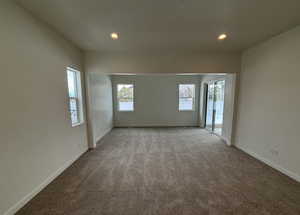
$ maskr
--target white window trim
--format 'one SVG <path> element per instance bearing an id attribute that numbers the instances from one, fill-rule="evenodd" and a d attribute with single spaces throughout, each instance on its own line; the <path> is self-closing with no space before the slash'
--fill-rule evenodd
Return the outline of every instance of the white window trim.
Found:
<path id="1" fill-rule="evenodd" d="M 67 67 L 67 68 L 66 72 L 71 71 L 71 72 L 75 72 L 76 76 L 76 83 L 77 97 L 70 97 L 69 94 L 69 88 L 68 91 L 68 108 L 69 116 L 71 127 L 76 127 L 84 124 L 85 120 L 84 119 L 83 104 L 82 89 L 81 76 L 81 72 L 71 67 Z M 72 123 L 70 108 L 70 99 L 72 98 L 78 100 L 78 112 L 79 122 L 75 123 Z M 68 82 L 68 76 L 67 78 L 67 84 Z"/>
<path id="2" fill-rule="evenodd" d="M 196 104 L 195 106 L 196 94 L 196 84 L 192 83 L 180 83 L 180 84 L 179 83 L 177 87 L 178 95 L 178 111 L 181 112 L 194 112 L 195 110 L 195 108 Z M 180 97 L 180 85 L 192 85 L 194 86 L 194 95 L 193 100 L 192 109 L 180 109 L 180 98 L 184 98 L 184 97 Z M 185 97 L 187 98 L 188 98 L 190 97 Z"/>
<path id="3" fill-rule="evenodd" d="M 134 112 L 135 110 L 135 84 L 133 83 L 117 83 L 116 86 L 116 93 L 117 107 L 117 111 L 120 112 Z M 133 110 L 120 110 L 119 100 L 118 93 L 118 85 L 133 85 Z"/>

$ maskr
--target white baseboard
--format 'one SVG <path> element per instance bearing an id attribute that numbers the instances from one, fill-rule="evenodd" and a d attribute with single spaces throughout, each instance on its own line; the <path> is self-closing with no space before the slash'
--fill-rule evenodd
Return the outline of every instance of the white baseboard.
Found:
<path id="1" fill-rule="evenodd" d="M 33 190 L 5 212 L 3 215 L 13 215 L 19 210 L 35 196 L 41 191 L 49 184 L 66 169 L 77 160 L 81 155 L 87 151 L 87 149 L 78 155 L 73 159 L 65 163 L 65 164 L 52 174 L 44 181 Z"/>
<path id="2" fill-rule="evenodd" d="M 256 153 L 250 150 L 243 147 L 237 146 L 235 144 L 235 147 L 243 151 L 253 157 L 261 161 L 271 167 L 277 170 L 291 178 L 297 181 L 298 182 L 300 182 L 300 176 L 298 174 L 294 173 L 289 170 L 288 170 L 277 164 L 276 164 L 268 159 L 264 158 Z"/>

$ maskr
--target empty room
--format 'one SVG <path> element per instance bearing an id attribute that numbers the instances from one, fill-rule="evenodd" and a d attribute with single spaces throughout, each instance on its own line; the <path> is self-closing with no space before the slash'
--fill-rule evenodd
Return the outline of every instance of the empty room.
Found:
<path id="1" fill-rule="evenodd" d="M 0 0 L 0 100 L 0 215 L 203 215 L 300 215 L 300 83 L 300 0 L 255 0 L 249 1 L 227 0 L 167 0 L 163 1 L 153 0 Z"/>

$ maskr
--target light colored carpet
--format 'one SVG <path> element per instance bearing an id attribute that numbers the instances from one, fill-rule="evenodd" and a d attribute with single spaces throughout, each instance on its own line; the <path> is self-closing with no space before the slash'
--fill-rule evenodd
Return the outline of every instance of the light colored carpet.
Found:
<path id="1" fill-rule="evenodd" d="M 240 151 L 234 148 L 228 147 L 215 136 L 210 134 L 206 131 L 196 128 L 121 128 L 114 129 L 103 138 L 96 149 L 85 154 L 52 183 L 16 214 L 21 215 L 158 215 L 220 215 L 231 214 L 244 215 L 249 214 L 258 215 L 262 214 L 269 215 L 300 215 L 300 185 L 296 182 Z"/>

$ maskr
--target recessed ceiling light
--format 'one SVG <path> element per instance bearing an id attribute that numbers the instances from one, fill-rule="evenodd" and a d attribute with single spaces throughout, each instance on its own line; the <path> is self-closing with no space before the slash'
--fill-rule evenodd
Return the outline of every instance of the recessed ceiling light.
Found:
<path id="1" fill-rule="evenodd" d="M 218 40 L 223 40 L 227 38 L 227 35 L 225 34 L 221 34 L 218 36 Z"/>
<path id="2" fill-rule="evenodd" d="M 117 40 L 119 37 L 117 33 L 114 32 L 110 34 L 110 35 L 113 40 Z"/>

